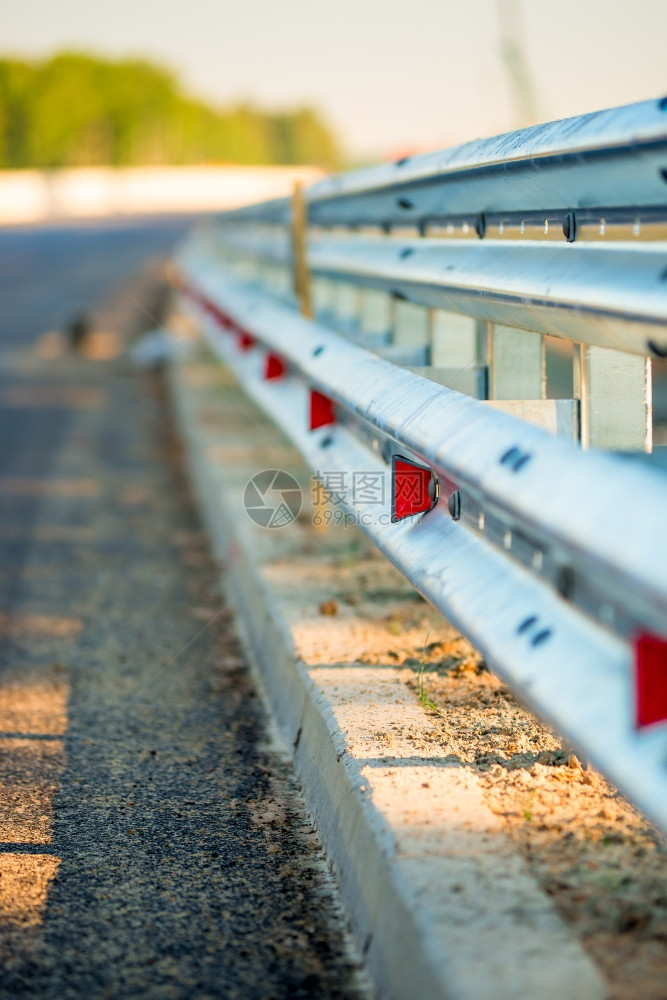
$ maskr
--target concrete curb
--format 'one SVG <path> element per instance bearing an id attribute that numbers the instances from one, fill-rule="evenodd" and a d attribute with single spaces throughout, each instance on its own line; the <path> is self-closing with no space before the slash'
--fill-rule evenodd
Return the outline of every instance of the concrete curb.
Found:
<path id="1" fill-rule="evenodd" d="M 225 585 L 281 737 L 293 757 L 295 767 L 325 851 L 336 874 L 353 931 L 381 997 L 408 1000 L 423 996 L 445 1000 L 529 1000 L 600 1000 L 608 994 L 600 975 L 502 834 L 471 775 L 434 752 L 419 760 L 409 745 L 389 763 L 363 749 L 375 720 L 397 714 L 427 722 L 415 700 L 398 691 L 391 667 L 377 673 L 366 719 L 351 715 L 333 680 L 355 683 L 350 667 L 310 668 L 299 654 L 285 592 L 275 590 L 275 567 L 281 557 L 271 553 L 267 532 L 252 527 L 242 507 L 242 491 L 250 467 L 239 460 L 244 425 L 249 449 L 253 439 L 273 448 L 277 433 L 223 374 L 222 389 L 202 365 L 175 351 L 169 369 L 169 385 L 194 487 L 215 550 L 225 567 Z M 299 460 L 281 439 L 281 468 Z M 239 399 L 249 419 L 239 420 Z M 287 555 L 299 558 L 296 542 Z"/>

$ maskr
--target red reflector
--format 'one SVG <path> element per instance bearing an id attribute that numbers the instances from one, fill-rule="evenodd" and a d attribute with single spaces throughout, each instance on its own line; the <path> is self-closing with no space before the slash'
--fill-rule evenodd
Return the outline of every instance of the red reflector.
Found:
<path id="1" fill-rule="evenodd" d="M 285 374 L 286 368 L 282 359 L 277 355 L 269 353 L 266 357 L 266 360 L 264 376 L 267 380 L 279 378 Z"/>
<path id="2" fill-rule="evenodd" d="M 392 521 L 396 522 L 410 516 L 430 510 L 435 505 L 435 480 L 431 469 L 417 464 L 395 454 L 392 458 Z"/>
<path id="3" fill-rule="evenodd" d="M 246 331 L 240 330 L 238 336 L 238 346 L 241 351 L 246 351 L 255 346 L 255 339 Z"/>
<path id="4" fill-rule="evenodd" d="M 310 395 L 310 430 L 314 430 L 322 426 L 326 426 L 335 422 L 335 416 L 333 404 L 329 398 L 315 390 L 311 390 Z"/>
<path id="5" fill-rule="evenodd" d="M 640 727 L 667 720 L 667 640 L 645 633 L 636 640 L 635 649 L 635 684 L 636 706 L 636 724 Z"/>

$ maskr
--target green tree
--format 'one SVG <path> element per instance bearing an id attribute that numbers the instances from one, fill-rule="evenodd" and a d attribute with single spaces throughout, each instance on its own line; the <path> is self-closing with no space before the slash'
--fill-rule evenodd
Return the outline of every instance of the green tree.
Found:
<path id="1" fill-rule="evenodd" d="M 132 59 L 115 61 L 66 51 L 40 63 L 0 58 L 0 167 L 27 167 L 54 168 L 67 166 L 231 162 L 243 164 L 312 163 L 331 168 L 339 164 L 340 156 L 336 141 L 317 113 L 308 107 L 272 115 L 249 105 L 217 110 L 184 94 L 173 74 L 148 62 Z"/>
<path id="2" fill-rule="evenodd" d="M 0 60 L 0 167 L 9 168 L 27 165 L 26 134 L 29 118 L 28 88 L 33 74 L 32 68 L 25 62 L 12 59 Z"/>

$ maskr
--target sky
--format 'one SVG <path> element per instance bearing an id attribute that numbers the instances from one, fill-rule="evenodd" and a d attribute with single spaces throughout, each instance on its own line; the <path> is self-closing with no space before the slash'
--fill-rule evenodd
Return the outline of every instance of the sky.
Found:
<path id="1" fill-rule="evenodd" d="M 441 147 L 516 128 L 526 122 L 526 112 L 516 97 L 502 52 L 499 9 L 503 4 L 518 11 L 518 31 L 538 121 L 545 121 L 667 94 L 667 0 L 327 0 L 33 0 L 0 0 L 0 52 L 37 58 L 65 48 L 112 56 L 144 56 L 173 68 L 188 91 L 220 106 L 247 100 L 271 109 L 306 104 L 316 107 L 330 123 L 351 160 L 360 161 Z"/>

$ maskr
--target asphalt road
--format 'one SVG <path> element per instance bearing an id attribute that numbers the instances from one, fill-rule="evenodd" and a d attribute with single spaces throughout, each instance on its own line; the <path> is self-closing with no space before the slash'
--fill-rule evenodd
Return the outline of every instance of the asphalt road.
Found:
<path id="1" fill-rule="evenodd" d="M 0 342 L 31 342 L 45 331 L 60 329 L 80 312 L 100 302 L 133 273 L 150 256 L 168 252 L 193 220 L 192 216 L 162 216 L 136 220 L 120 218 L 38 226 L 0 228 Z"/>
<path id="2" fill-rule="evenodd" d="M 367 995 L 359 969 L 349 952 L 335 891 L 288 765 L 273 748 L 264 715 L 189 496 L 159 379 L 132 370 L 126 360 L 95 361 L 69 353 L 47 359 L 29 345 L 47 328 L 57 327 L 73 308 L 94 306 L 148 256 L 166 249 L 180 229 L 171 221 L 1 233 L 2 290 L 12 307 L 0 310 L 4 342 L 0 380 L 0 1000 L 31 997 L 49 1000 L 96 998 L 347 998 Z M 104 322 L 112 329 L 122 313 L 107 308 Z"/>

